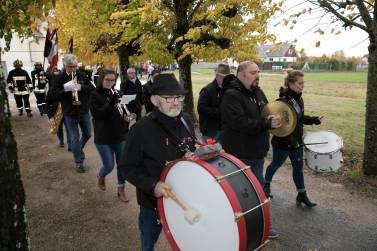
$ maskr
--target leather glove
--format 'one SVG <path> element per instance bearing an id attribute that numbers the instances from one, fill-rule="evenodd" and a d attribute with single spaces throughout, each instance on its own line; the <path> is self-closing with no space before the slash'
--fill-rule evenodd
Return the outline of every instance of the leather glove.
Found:
<path id="1" fill-rule="evenodd" d="M 119 102 L 120 102 L 120 97 L 119 93 L 115 93 L 110 97 L 109 104 L 111 107 L 114 107 L 115 104 Z"/>
<path id="2" fill-rule="evenodd" d="M 130 110 L 135 111 L 137 108 L 137 104 L 135 100 L 131 100 L 133 101 L 130 101 L 128 105 Z"/>

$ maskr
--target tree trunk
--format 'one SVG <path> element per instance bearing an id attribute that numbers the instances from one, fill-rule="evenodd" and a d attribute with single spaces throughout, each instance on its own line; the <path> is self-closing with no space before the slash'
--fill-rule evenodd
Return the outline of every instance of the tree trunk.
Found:
<path id="1" fill-rule="evenodd" d="M 30 250 L 30 242 L 27 231 L 27 223 L 25 209 L 25 195 L 19 169 L 17 151 L 17 145 L 15 141 L 14 136 L 11 130 L 9 103 L 6 91 L 6 83 L 4 80 L 2 72 L 2 68 L 0 65 L 0 139 L 1 137 L 0 144 L 0 250 Z M 1 53 L 0 55 L 0 62 L 1 60 Z"/>
<path id="2" fill-rule="evenodd" d="M 194 105 L 193 91 L 192 86 L 191 72 L 191 68 L 192 60 L 190 56 L 187 56 L 179 61 L 178 60 L 179 70 L 179 81 L 183 88 L 188 91 L 185 96 L 184 105 L 184 111 L 190 114 L 191 117 L 194 123 L 196 122 L 196 117 Z"/>
<path id="3" fill-rule="evenodd" d="M 129 58 L 131 55 L 130 56 L 130 51 L 128 50 L 126 45 L 123 45 L 117 48 L 117 54 L 118 54 L 120 74 L 121 81 L 125 80 L 127 77 L 127 71 L 129 67 L 130 69 Z"/>
<path id="4" fill-rule="evenodd" d="M 369 176 L 372 175 L 377 176 L 377 42 L 375 41 L 375 37 L 370 35 L 370 46 L 368 47 L 369 53 L 369 64 L 367 86 L 366 110 L 365 131 L 365 138 L 363 160 L 363 164 L 364 174 Z"/>

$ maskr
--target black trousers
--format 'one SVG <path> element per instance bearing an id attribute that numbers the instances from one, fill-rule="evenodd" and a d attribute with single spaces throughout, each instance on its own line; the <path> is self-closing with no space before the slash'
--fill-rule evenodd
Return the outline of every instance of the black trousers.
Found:
<path id="1" fill-rule="evenodd" d="M 23 104 L 25 108 L 25 110 L 30 110 L 29 95 L 29 94 L 25 95 L 14 95 L 15 101 L 16 101 L 17 109 L 22 110 L 23 108 Z"/>
<path id="2" fill-rule="evenodd" d="M 41 107 L 43 108 L 45 105 L 46 93 L 35 93 L 36 101 L 38 108 Z"/>

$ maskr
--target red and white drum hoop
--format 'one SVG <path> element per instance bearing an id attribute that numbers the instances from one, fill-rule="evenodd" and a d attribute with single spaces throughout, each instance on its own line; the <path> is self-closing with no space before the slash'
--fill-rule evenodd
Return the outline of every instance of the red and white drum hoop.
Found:
<path id="1" fill-rule="evenodd" d="M 263 190 L 256 178 L 250 170 L 242 170 L 246 165 L 230 154 L 222 153 L 215 158 L 207 160 L 197 159 L 193 161 L 186 158 L 176 160 L 164 169 L 160 179 L 171 186 L 176 197 L 188 208 L 195 208 L 200 214 L 200 220 L 192 225 L 184 219 L 184 211 L 170 198 L 158 198 L 158 208 L 163 228 L 169 242 L 174 250 L 193 250 L 197 251 L 224 250 L 251 250 L 262 249 L 263 245 L 268 238 L 270 226 L 270 215 L 268 205 L 262 205 L 266 198 Z M 234 213 L 246 213 L 236 221 Z M 221 182 L 215 181 L 217 176 L 226 176 Z"/>

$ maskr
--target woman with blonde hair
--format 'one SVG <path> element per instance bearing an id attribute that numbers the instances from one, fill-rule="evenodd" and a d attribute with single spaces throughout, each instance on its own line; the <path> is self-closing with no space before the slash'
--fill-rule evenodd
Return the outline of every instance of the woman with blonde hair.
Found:
<path id="1" fill-rule="evenodd" d="M 295 183 L 298 194 L 296 198 L 296 204 L 300 206 L 302 202 L 308 207 L 312 207 L 317 205 L 316 203 L 312 203 L 307 196 L 304 183 L 303 166 L 303 148 L 302 143 L 303 129 L 303 125 L 321 124 L 323 118 L 306 116 L 304 113 L 304 102 L 302 98 L 302 92 L 304 88 L 304 74 L 300 71 L 291 69 L 287 69 L 287 75 L 285 79 L 285 88 L 281 86 L 279 93 L 279 99 L 276 101 L 281 101 L 291 105 L 296 112 L 297 118 L 297 123 L 293 132 L 289 135 L 285 137 L 281 137 L 273 136 L 271 142 L 273 150 L 273 157 L 272 161 L 266 170 L 264 189 L 267 197 L 273 197 L 271 193 L 270 186 L 274 174 L 283 164 L 288 157 L 290 158 L 292 165 L 293 171 L 292 171 L 294 183 Z"/>

